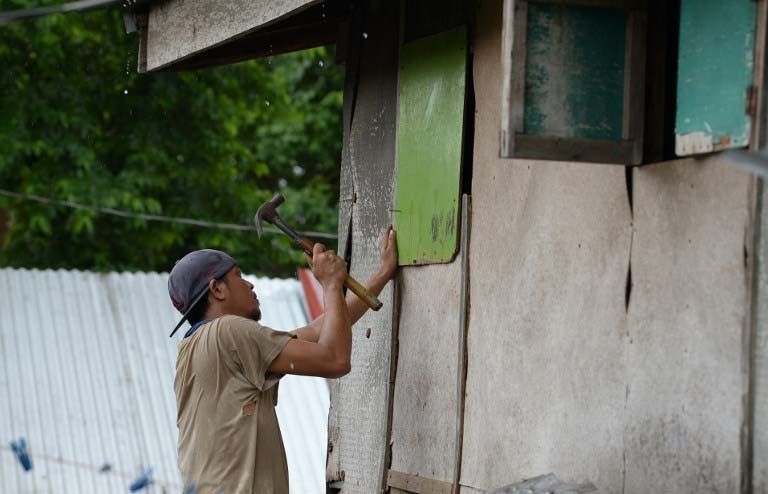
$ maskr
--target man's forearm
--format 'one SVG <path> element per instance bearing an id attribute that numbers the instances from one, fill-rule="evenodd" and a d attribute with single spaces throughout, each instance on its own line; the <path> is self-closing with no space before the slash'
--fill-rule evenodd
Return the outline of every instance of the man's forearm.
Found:
<path id="1" fill-rule="evenodd" d="M 342 293 L 341 286 L 328 288 L 324 290 L 324 313 L 320 328 L 317 343 L 327 347 L 332 350 L 335 356 L 339 359 L 348 361 L 351 350 L 351 325 L 349 312 Z"/>
<path id="2" fill-rule="evenodd" d="M 351 324 L 354 325 L 365 313 L 369 308 L 362 299 L 358 297 L 353 293 L 350 290 L 346 298 L 347 307 L 348 307 Z M 386 285 L 389 279 L 380 273 L 375 273 L 365 284 L 366 287 L 371 295 L 378 296 Z"/>
<path id="3" fill-rule="evenodd" d="M 350 290 L 346 298 L 346 303 L 350 320 L 350 324 L 353 325 L 363 316 L 368 309 L 367 305 Z M 313 321 L 307 326 L 299 331 L 299 337 L 312 341 L 317 342 L 319 338 L 321 329 L 324 323 L 325 313 Z M 379 273 L 375 273 L 364 285 L 372 295 L 378 296 L 386 285 L 389 280 L 389 278 Z"/>

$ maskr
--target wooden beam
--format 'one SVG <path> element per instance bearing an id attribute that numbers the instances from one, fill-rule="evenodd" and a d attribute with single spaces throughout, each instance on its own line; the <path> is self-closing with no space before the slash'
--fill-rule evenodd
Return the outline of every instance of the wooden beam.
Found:
<path id="1" fill-rule="evenodd" d="M 387 479 L 387 487 L 395 488 L 409 493 L 420 494 L 452 494 L 452 484 L 449 482 L 440 481 L 428 478 L 400 472 L 389 469 Z"/>
<path id="2" fill-rule="evenodd" d="M 294 25 L 280 29 L 255 32 L 236 41 L 207 50 L 199 54 L 162 69 L 159 71 L 185 71 L 240 62 L 250 59 L 271 56 L 336 43 L 340 30 L 341 20 L 335 19 L 326 22 L 300 25 Z"/>
<path id="3" fill-rule="evenodd" d="M 209 47 L 178 58 L 150 71 L 185 71 L 240 62 L 249 59 L 269 56 L 336 43 L 349 16 L 349 5 L 342 1 L 330 1 L 309 8 L 277 22 Z M 147 72 L 147 43 L 146 39 L 149 28 L 145 21 L 143 26 L 139 26 L 143 42 L 140 47 L 140 55 L 139 72 Z M 347 34 L 344 30 L 341 35 Z"/>
<path id="4" fill-rule="evenodd" d="M 617 141 L 576 138 L 564 138 L 560 137 L 517 134 L 515 138 L 515 158 L 562 161 L 576 161 L 626 165 L 631 163 L 636 143 L 630 140 Z"/>

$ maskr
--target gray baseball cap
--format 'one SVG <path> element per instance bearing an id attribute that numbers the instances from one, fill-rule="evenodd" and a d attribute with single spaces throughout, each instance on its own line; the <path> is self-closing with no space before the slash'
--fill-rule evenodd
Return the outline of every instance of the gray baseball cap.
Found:
<path id="1" fill-rule="evenodd" d="M 187 319 L 191 311 L 208 291 L 209 282 L 214 279 L 220 279 L 231 269 L 236 265 L 236 261 L 230 256 L 224 252 L 210 249 L 192 251 L 176 262 L 168 278 L 168 289 L 171 300 L 174 306 L 183 316 L 171 333 L 171 338 Z"/>

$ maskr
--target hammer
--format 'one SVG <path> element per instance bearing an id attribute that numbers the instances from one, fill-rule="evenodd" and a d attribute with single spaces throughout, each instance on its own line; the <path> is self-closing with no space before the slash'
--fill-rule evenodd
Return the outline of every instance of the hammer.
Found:
<path id="1" fill-rule="evenodd" d="M 313 251 L 314 243 L 302 237 L 295 231 L 286 225 L 277 213 L 277 209 L 285 200 L 283 196 L 279 193 L 275 193 L 273 197 L 258 208 L 254 220 L 257 232 L 261 237 L 262 229 L 262 220 L 267 222 L 275 226 L 293 240 L 296 245 L 302 249 L 308 256 L 312 257 Z M 376 297 L 369 293 L 365 286 L 360 283 L 348 274 L 343 284 L 354 293 L 372 309 L 377 311 L 384 305 Z"/>

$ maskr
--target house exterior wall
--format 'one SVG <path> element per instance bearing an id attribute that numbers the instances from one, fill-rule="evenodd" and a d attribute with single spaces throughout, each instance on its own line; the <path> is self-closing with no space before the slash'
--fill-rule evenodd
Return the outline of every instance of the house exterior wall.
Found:
<path id="1" fill-rule="evenodd" d="M 476 17 L 473 64 L 477 103 L 473 173 L 473 224 L 470 254 L 471 304 L 462 484 L 483 490 L 552 471 L 568 481 L 590 480 L 606 492 L 738 492 L 745 472 L 744 432 L 748 427 L 750 308 L 749 279 L 756 179 L 731 167 L 718 155 L 699 160 L 681 160 L 633 169 L 629 188 L 623 167 L 498 159 L 501 1 L 482 1 Z"/>
<path id="2" fill-rule="evenodd" d="M 590 479 L 604 492 L 737 492 L 746 488 L 752 440 L 757 454 L 768 449 L 768 435 L 759 421 L 768 414 L 760 404 L 752 416 L 753 390 L 758 406 L 766 393 L 750 387 L 750 370 L 766 373 L 764 331 L 752 329 L 765 320 L 764 274 L 752 291 L 753 233 L 758 212 L 756 179 L 732 167 L 720 156 L 680 160 L 627 170 L 621 166 L 498 159 L 501 99 L 501 25 L 503 0 L 478 0 L 475 4 L 472 47 L 475 105 L 472 182 L 468 353 L 461 472 L 462 492 L 476 493 L 550 471 L 573 483 Z M 460 268 L 456 261 L 443 265 L 402 268 L 396 290 L 390 284 L 381 296 L 385 309 L 367 314 L 354 328 L 352 373 L 332 383 L 327 480 L 348 494 L 382 491 L 388 469 L 446 482 L 452 480 L 455 437 Z M 354 7 L 346 49 L 347 79 L 345 94 L 339 253 L 350 254 L 352 275 L 364 281 L 377 267 L 379 233 L 390 223 L 394 197 L 399 29 L 398 2 L 374 0 L 364 9 Z M 764 488 L 767 468 L 755 460 L 754 488 Z M 767 254 L 761 237 L 758 264 Z"/>
<path id="3" fill-rule="evenodd" d="M 749 407 L 750 275 L 756 179 L 732 167 L 721 156 L 665 162 L 628 171 L 618 166 L 499 159 L 501 0 L 483 0 L 476 13 L 473 63 L 476 104 L 473 161 L 468 360 L 461 482 L 464 492 L 478 492 L 551 471 L 571 482 L 592 481 L 604 492 L 738 492 L 748 463 Z M 455 394 L 450 390 L 456 362 L 455 330 L 448 327 L 461 277 L 453 265 L 402 269 L 397 359 L 391 435 L 391 469 L 437 480 L 450 480 Z M 442 313 L 431 314 L 432 303 L 441 303 Z M 346 486 L 343 492 L 363 492 Z"/>

